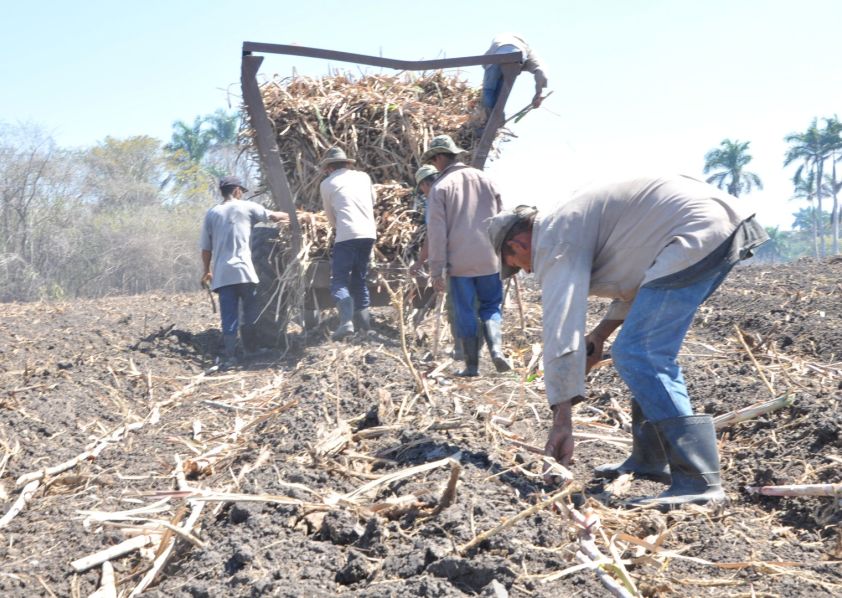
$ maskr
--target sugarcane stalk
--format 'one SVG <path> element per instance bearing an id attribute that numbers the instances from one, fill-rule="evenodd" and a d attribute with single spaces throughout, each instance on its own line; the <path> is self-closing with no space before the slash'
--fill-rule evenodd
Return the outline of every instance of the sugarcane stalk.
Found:
<path id="1" fill-rule="evenodd" d="M 763 486 L 747 486 L 746 489 L 750 494 L 758 494 L 767 496 L 790 497 L 801 497 L 810 496 L 814 497 L 835 496 L 833 497 L 842 496 L 842 483 L 831 483 L 827 484 L 805 484 L 785 485 Z"/>
<path id="2" fill-rule="evenodd" d="M 733 425 L 792 405 L 794 399 L 788 393 L 774 399 L 715 417 L 713 421 L 716 429 L 719 429 Z"/>

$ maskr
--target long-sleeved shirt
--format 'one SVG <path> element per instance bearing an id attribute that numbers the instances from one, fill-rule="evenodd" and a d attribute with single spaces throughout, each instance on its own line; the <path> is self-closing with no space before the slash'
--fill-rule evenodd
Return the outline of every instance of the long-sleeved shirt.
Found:
<path id="1" fill-rule="evenodd" d="M 487 234 L 487 226 L 484 221 L 500 212 L 502 208 L 501 198 L 490 179 L 482 171 L 456 161 L 443 171 L 430 190 L 427 206 L 427 235 L 429 242 L 429 255 L 428 260 L 431 277 L 440 277 L 444 275 L 472 277 L 489 275 L 500 271 L 497 256 Z"/>
<path id="2" fill-rule="evenodd" d="M 327 218 L 335 230 L 335 243 L 353 239 L 376 239 L 376 224 L 373 211 L 374 200 L 376 196 L 369 175 L 360 171 L 344 168 L 334 171 L 320 183 L 320 193 Z"/>
<path id="3" fill-rule="evenodd" d="M 532 240 L 532 267 L 542 287 L 545 382 L 549 404 L 564 402 L 583 394 L 586 355 L 585 338 L 587 299 L 589 295 L 614 299 L 605 319 L 624 320 L 640 287 L 650 282 L 669 281 L 680 273 L 690 272 L 730 239 L 737 247 L 724 253 L 717 267 L 726 259 L 735 262 L 750 255 L 752 249 L 767 239 L 765 232 L 753 218 L 740 215 L 730 203 L 734 198 L 712 186 L 688 177 L 673 176 L 658 178 L 650 177 L 591 187 L 577 192 L 572 199 L 545 216 L 535 216 Z"/>
<path id="4" fill-rule="evenodd" d="M 269 216 L 267 209 L 253 201 L 232 199 L 209 209 L 204 217 L 200 239 L 201 250 L 212 252 L 212 289 L 235 284 L 248 283 L 258 283 L 258 278 L 251 259 L 250 238 L 252 228 L 256 223 L 266 221 Z"/>
<path id="5" fill-rule="evenodd" d="M 499 53 L 502 48 L 505 51 L 512 51 L 511 47 L 522 53 L 524 60 L 521 71 L 528 71 L 534 75 L 536 90 L 536 94 L 540 94 L 547 85 L 546 69 L 543 63 L 539 57 L 521 37 L 511 33 L 502 33 L 496 35 L 493 39 L 490 47 L 484 54 L 489 55 Z M 490 65 L 483 65 L 483 69 L 488 69 Z"/>

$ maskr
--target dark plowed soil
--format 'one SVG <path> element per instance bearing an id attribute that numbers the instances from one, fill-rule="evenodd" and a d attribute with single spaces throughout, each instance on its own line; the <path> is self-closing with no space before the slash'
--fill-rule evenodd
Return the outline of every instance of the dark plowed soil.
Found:
<path id="1" fill-rule="evenodd" d="M 97 446 L 102 451 L 43 478 L 25 508 L 0 531 L 0 596 L 89 596 L 100 584 L 101 565 L 76 574 L 70 562 L 145 532 L 167 546 L 172 535 L 160 521 L 179 526 L 198 512 L 191 541 L 180 537 L 145 596 L 329 596 L 346 593 L 363 596 L 609 596 L 593 567 L 563 571 L 578 564 L 579 530 L 558 508 L 540 510 L 465 552 L 459 547 L 560 489 L 541 478 L 541 458 L 527 447 L 543 445 L 550 418 L 539 377 L 523 375 L 541 335 L 538 293 L 523 280 L 523 323 L 512 292 L 506 310 L 506 345 L 520 366 L 518 373 L 496 374 L 484 353 L 480 378 L 467 381 L 452 377 L 446 365 L 441 376 L 426 376 L 444 361 L 427 361 L 435 325 L 431 319 L 406 338 L 415 373 L 406 365 L 393 308 L 376 309 L 375 334 L 337 343 L 328 340 L 333 318 L 306 336 L 292 329 L 290 349 L 262 354 L 229 371 L 208 373 L 218 341 L 218 323 L 205 294 L 113 298 L 92 302 L 0 305 L 0 500 L 5 514 L 22 493 L 17 477 L 61 464 Z M 842 444 L 839 408 L 842 385 L 842 262 L 806 260 L 783 266 L 738 268 L 698 314 L 681 358 L 696 411 L 719 415 L 788 394 L 791 406 L 719 430 L 723 482 L 730 503 L 714 509 L 692 507 L 668 513 L 626 510 L 622 498 L 661 491 L 662 485 L 642 480 L 614 486 L 592 475 L 592 466 L 624 457 L 629 392 L 609 365 L 590 375 L 588 400 L 574 408 L 578 438 L 569 506 L 602 521 L 593 531 L 595 544 L 608 560 L 622 560 L 635 591 L 648 596 L 832 596 L 842 594 L 842 504 L 839 497 L 778 498 L 749 494 L 747 486 L 842 483 Z M 154 547 L 113 558 L 118 595 L 129 595 L 162 551 Z M 109 521 L 102 514 L 158 504 L 156 510 Z M 176 472 L 185 472 L 189 494 L 165 495 L 177 487 Z M 595 303 L 591 313 L 596 319 L 604 305 Z M 615 563 L 603 566 L 616 580 Z"/>

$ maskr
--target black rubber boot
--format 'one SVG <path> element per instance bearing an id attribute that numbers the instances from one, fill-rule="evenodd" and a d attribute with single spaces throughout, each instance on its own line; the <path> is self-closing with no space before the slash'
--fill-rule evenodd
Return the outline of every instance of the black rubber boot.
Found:
<path id="1" fill-rule="evenodd" d="M 228 368 L 236 366 L 238 362 L 237 355 L 237 335 L 223 335 L 223 350 L 222 359 L 220 363 L 220 368 Z"/>
<path id="2" fill-rule="evenodd" d="M 665 509 L 679 507 L 685 504 L 700 504 L 724 502 L 726 498 L 721 486 L 719 459 L 713 418 L 709 415 L 693 415 L 671 418 L 656 423 L 656 428 L 662 440 L 670 468 L 672 481 L 670 487 L 658 496 L 631 500 L 627 503 L 634 506 L 653 506 Z"/>
<path id="3" fill-rule="evenodd" d="M 340 323 L 338 327 L 332 334 L 332 340 L 341 340 L 353 334 L 355 330 L 353 322 L 354 308 L 354 302 L 352 297 L 346 297 L 337 302 L 337 308 L 339 313 Z"/>
<path id="4" fill-rule="evenodd" d="M 614 478 L 620 475 L 629 473 L 633 474 L 638 478 L 644 478 L 666 483 L 670 483 L 669 465 L 660 439 L 654 425 L 644 418 L 642 411 L 637 402 L 633 400 L 631 411 L 632 420 L 631 427 L 633 441 L 631 454 L 624 462 L 602 465 L 594 468 L 595 474 L 601 477 Z"/>
<path id="5" fill-rule="evenodd" d="M 501 321 L 492 319 L 483 322 L 483 331 L 488 349 L 497 372 L 506 372 L 513 369 L 513 365 L 511 361 L 506 358 L 502 350 L 502 338 Z"/>
<path id="6" fill-rule="evenodd" d="M 478 369 L 479 353 L 479 339 L 475 336 L 473 337 L 466 337 L 462 338 L 463 346 L 465 354 L 465 368 L 455 374 L 458 376 L 469 377 L 475 377 L 479 375 Z"/>
<path id="7" fill-rule="evenodd" d="M 454 337 L 454 340 L 452 358 L 456 361 L 465 361 L 465 355 L 463 341 L 462 337 Z"/>
<path id="8" fill-rule="evenodd" d="M 354 312 L 353 322 L 356 329 L 367 333 L 371 331 L 371 322 L 369 308 L 364 308 Z"/>

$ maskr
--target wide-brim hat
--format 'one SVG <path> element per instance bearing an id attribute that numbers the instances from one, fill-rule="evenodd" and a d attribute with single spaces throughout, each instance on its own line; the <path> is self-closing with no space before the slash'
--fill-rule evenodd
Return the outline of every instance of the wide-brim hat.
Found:
<path id="1" fill-rule="evenodd" d="M 356 160 L 348 158 L 344 150 L 338 147 L 334 147 L 327 150 L 319 164 L 320 168 L 329 164 L 342 162 L 343 163 L 355 163 Z"/>
<path id="2" fill-rule="evenodd" d="M 439 174 L 438 169 L 434 166 L 430 164 L 422 165 L 415 173 L 416 189 L 420 184 L 420 183 L 429 177 Z"/>
<path id="3" fill-rule="evenodd" d="M 422 155 L 422 162 L 425 162 L 429 160 L 437 154 L 446 153 L 457 155 L 468 151 L 457 146 L 453 140 L 449 135 L 439 135 L 432 139 L 428 148 Z"/>
<path id="4" fill-rule="evenodd" d="M 522 220 L 527 219 L 533 216 L 537 213 L 537 208 L 532 206 L 520 205 L 513 209 L 502 211 L 496 215 L 487 219 L 486 221 L 489 237 L 500 262 L 500 273 L 501 279 L 506 279 L 517 273 L 520 269 L 519 267 L 509 266 L 505 264 L 502 253 L 504 241 L 514 225 Z"/>

